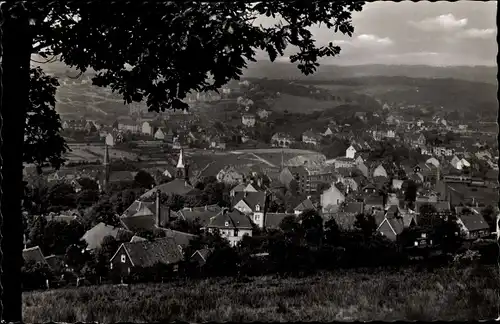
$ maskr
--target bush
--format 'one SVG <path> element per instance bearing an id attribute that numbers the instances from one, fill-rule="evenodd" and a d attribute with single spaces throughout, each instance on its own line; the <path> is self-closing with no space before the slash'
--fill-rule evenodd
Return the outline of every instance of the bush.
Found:
<path id="1" fill-rule="evenodd" d="M 25 290 L 31 290 L 47 288 L 46 284 L 46 280 L 49 280 L 49 283 L 54 277 L 54 273 L 46 263 L 42 263 L 30 261 L 23 266 L 21 271 L 23 288 Z"/>

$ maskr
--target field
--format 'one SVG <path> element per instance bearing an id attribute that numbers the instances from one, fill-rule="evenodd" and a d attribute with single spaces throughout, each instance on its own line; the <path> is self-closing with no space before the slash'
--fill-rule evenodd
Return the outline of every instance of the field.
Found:
<path id="1" fill-rule="evenodd" d="M 107 322 L 138 322 L 172 320 L 195 322 L 218 321 L 288 321 L 381 320 L 385 321 L 400 320 L 473 320 L 497 318 L 499 302 L 497 269 L 484 267 L 480 270 L 466 269 L 440 269 L 433 272 L 418 272 L 414 270 L 384 271 L 368 273 L 339 271 L 332 273 L 325 273 L 303 278 L 254 277 L 243 280 L 228 278 L 185 281 L 181 280 L 162 284 L 87 287 L 23 293 L 24 321 L 29 322 L 88 322 L 92 321 Z"/>
<path id="2" fill-rule="evenodd" d="M 101 160 L 102 162 L 104 155 L 104 146 L 100 145 L 73 144 L 69 143 L 68 145 L 72 151 L 66 154 L 66 158 L 68 159 L 68 162 L 91 161 Z M 137 158 L 137 154 L 114 148 L 109 147 L 109 154 L 111 159 L 119 159 L 123 158 L 135 161 Z"/>

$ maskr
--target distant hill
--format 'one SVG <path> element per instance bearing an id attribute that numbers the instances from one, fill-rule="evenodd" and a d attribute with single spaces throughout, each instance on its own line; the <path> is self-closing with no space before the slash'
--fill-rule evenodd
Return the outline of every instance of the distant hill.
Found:
<path id="1" fill-rule="evenodd" d="M 379 76 L 403 76 L 413 78 L 450 78 L 454 79 L 495 84 L 497 83 L 497 68 L 485 66 L 464 66 L 442 67 L 419 65 L 363 65 L 351 66 L 321 65 L 313 75 L 307 76 L 303 75 L 295 65 L 290 63 L 283 63 L 264 61 L 257 61 L 248 64 L 248 68 L 244 70 L 244 78 L 259 78 L 297 80 L 316 80 L 323 81 L 344 78 Z"/>

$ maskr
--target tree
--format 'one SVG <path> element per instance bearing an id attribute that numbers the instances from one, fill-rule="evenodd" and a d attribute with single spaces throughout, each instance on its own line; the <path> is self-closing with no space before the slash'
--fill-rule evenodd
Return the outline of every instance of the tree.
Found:
<path id="1" fill-rule="evenodd" d="M 59 182 L 49 187 L 46 198 L 50 209 L 54 211 L 59 211 L 57 210 L 72 208 L 76 207 L 76 198 L 74 188 L 69 184 L 63 182 Z"/>
<path id="2" fill-rule="evenodd" d="M 65 161 L 64 155 L 69 149 L 64 139 L 59 133 L 62 128 L 60 118 L 55 109 L 55 94 L 59 83 L 55 77 L 47 76 L 40 67 L 30 68 L 30 74 L 29 97 L 30 102 L 27 108 L 26 133 L 23 150 L 23 161 L 26 163 L 33 163 L 37 168 L 38 173 L 41 174 L 42 166 L 48 161 L 53 168 L 58 169 Z"/>
<path id="3" fill-rule="evenodd" d="M 491 232 L 492 231 L 496 231 L 496 226 L 497 216 L 495 212 L 495 210 L 492 205 L 487 205 L 481 212 L 481 214 L 490 227 Z"/>
<path id="4" fill-rule="evenodd" d="M 322 239 L 324 234 L 323 231 L 323 218 L 319 215 L 317 211 L 313 210 L 305 210 L 299 217 L 299 221 L 302 228 L 304 234 L 304 238 L 309 246 L 320 246 L 322 243 Z"/>
<path id="5" fill-rule="evenodd" d="M 372 237 L 375 232 L 377 228 L 377 223 L 376 225 L 375 219 L 372 215 L 364 214 L 358 214 L 357 216 L 356 214 L 356 219 L 354 225 L 355 228 L 363 234 L 365 238 L 369 238 Z"/>
<path id="6" fill-rule="evenodd" d="M 83 190 L 82 190 L 76 194 L 76 204 L 79 210 L 84 209 L 90 207 L 99 200 L 99 190 L 85 189 Z"/>
<path id="7" fill-rule="evenodd" d="M 317 192 L 322 193 L 330 188 L 330 185 L 329 184 L 324 182 L 320 182 L 319 184 L 318 182 L 317 188 Z"/>
<path id="8" fill-rule="evenodd" d="M 2 9 L 7 14 L 3 28 L 3 79 L 10 81 L 3 83 L 2 115 L 4 119 L 3 154 L 21 149 L 25 130 L 18 126 L 25 124 L 29 87 L 29 61 L 31 52 L 42 56 L 59 55 L 68 66 L 76 66 L 81 72 L 91 68 L 98 72 L 92 83 L 101 86 L 108 86 L 121 93 L 127 102 L 146 100 L 150 109 L 183 108 L 187 106 L 180 101 L 191 90 L 209 91 L 217 89 L 232 78 L 239 78 L 247 60 L 254 60 L 255 48 L 267 51 L 272 61 L 290 44 L 301 51 L 289 57 L 305 75 L 314 72 L 319 58 L 339 54 L 340 48 L 331 44 L 318 48 L 307 27 L 320 23 L 350 36 L 353 31 L 349 12 L 362 10 L 363 2 L 324 2 L 302 3 L 240 2 L 229 5 L 225 3 L 155 2 L 142 3 L 114 1 L 105 3 L 94 1 L 54 1 L 40 0 L 26 3 L 22 7 L 19 2 L 7 2 Z M 2 168 L 5 185 L 9 187 L 9 194 L 4 190 L 6 204 L 2 203 L 2 214 L 20 215 L 20 200 L 22 189 L 17 183 L 21 182 L 22 151 L 16 155 L 10 155 L 8 164 L 5 159 Z M 4 272 L 7 278 L 20 272 L 22 244 L 19 219 L 6 224 L 11 236 L 20 238 L 5 241 L 15 245 L 12 261 L 4 251 Z M 5 281 L 10 283 L 3 287 L 10 299 L 4 302 L 4 319 L 18 321 L 21 317 L 20 281 Z M 268 28 L 255 26 L 251 23 L 258 14 L 281 15 L 285 23 Z M 204 58 L 190 63 L 184 59 L 194 55 Z M 158 42 L 164 35 L 169 35 L 170 42 Z M 106 17 L 94 14 L 101 11 L 112 13 Z M 137 30 L 147 30 L 147 33 L 137 34 Z M 16 297 L 11 298 L 10 285 Z M 148 19 L 136 19 L 147 14 Z M 116 53 L 128 53 L 121 56 Z"/>
<path id="9" fill-rule="evenodd" d="M 81 185 L 83 191 L 84 190 L 92 190 L 97 191 L 99 190 L 99 186 L 97 182 L 91 178 L 83 177 L 77 180 L 80 185 Z"/>
<path id="10" fill-rule="evenodd" d="M 334 218 L 330 218 L 329 220 L 325 222 L 324 228 L 324 232 L 325 244 L 327 244 L 331 246 L 336 246 L 339 241 L 340 229 Z"/>
<path id="11" fill-rule="evenodd" d="M 434 221 L 437 219 L 436 215 L 437 211 L 435 207 L 429 204 L 425 204 L 419 207 L 419 215 L 418 222 L 419 226 L 426 227 L 431 227 L 434 225 Z"/>
<path id="12" fill-rule="evenodd" d="M 143 188 L 150 189 L 155 185 L 155 179 L 147 172 L 143 170 L 141 170 L 135 175 L 134 180 L 139 186 Z"/>
<path id="13" fill-rule="evenodd" d="M 120 222 L 116 214 L 112 204 L 106 200 L 102 200 L 95 205 L 95 206 L 91 208 L 89 212 L 85 215 L 86 219 L 87 226 L 90 227 L 94 226 L 102 222 L 108 225 L 114 226 L 118 226 Z"/>

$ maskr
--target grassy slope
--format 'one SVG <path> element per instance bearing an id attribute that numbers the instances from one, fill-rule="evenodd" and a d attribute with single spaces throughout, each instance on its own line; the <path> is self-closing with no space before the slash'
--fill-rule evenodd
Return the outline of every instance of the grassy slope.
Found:
<path id="1" fill-rule="evenodd" d="M 414 320 L 466 320 L 496 318 L 499 299 L 497 292 L 499 287 L 495 269 L 491 268 L 475 274 L 471 269 L 460 270 L 442 269 L 434 273 L 418 272 L 411 270 L 365 274 L 350 272 L 329 273 L 300 279 L 277 279 L 269 277 L 252 278 L 246 284 L 230 278 L 178 283 L 135 285 L 128 287 L 108 286 L 65 289 L 41 292 L 24 293 L 24 321 L 30 322 L 61 321 L 67 322 L 86 321 L 114 322 L 118 321 L 137 322 L 166 320 L 201 321 L 321 321 L 344 320 L 395 320 L 399 319 Z"/>

